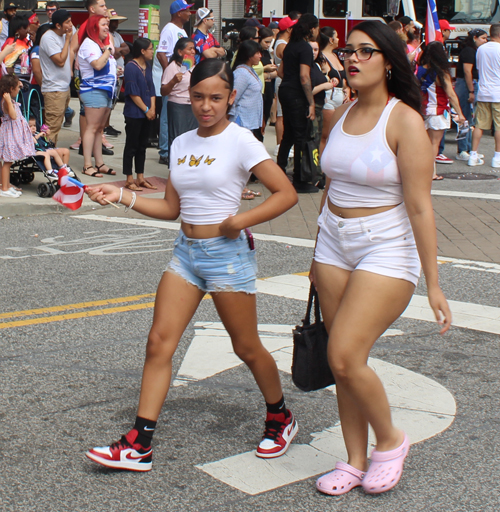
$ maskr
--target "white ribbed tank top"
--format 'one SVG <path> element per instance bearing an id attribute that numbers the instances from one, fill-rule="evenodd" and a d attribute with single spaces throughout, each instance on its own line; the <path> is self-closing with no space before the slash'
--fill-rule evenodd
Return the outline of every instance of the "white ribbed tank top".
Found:
<path id="1" fill-rule="evenodd" d="M 321 169 L 331 181 L 327 196 L 333 204 L 343 208 L 374 207 L 396 205 L 403 202 L 403 193 L 400 174 L 396 156 L 388 145 L 386 134 L 387 122 L 394 107 L 400 100 L 393 97 L 388 103 L 375 127 L 367 133 L 360 135 L 351 135 L 344 132 L 343 125 L 345 119 L 356 102 L 353 102 L 332 130 L 321 158 Z"/>

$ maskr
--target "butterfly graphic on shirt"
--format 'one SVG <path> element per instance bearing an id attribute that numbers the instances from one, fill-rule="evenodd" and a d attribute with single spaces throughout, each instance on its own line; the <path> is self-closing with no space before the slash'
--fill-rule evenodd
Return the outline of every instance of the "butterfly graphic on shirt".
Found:
<path id="1" fill-rule="evenodd" d="M 214 162 L 215 158 L 210 159 L 209 154 L 203 163 L 209 165 L 210 165 Z"/>
<path id="2" fill-rule="evenodd" d="M 191 167 L 198 167 L 204 155 L 203 155 L 198 158 L 197 158 L 193 155 L 191 155 L 189 165 Z"/>
<path id="3" fill-rule="evenodd" d="M 178 165 L 184 164 L 186 162 L 187 154 L 185 157 L 181 159 L 182 158 L 178 158 Z"/>

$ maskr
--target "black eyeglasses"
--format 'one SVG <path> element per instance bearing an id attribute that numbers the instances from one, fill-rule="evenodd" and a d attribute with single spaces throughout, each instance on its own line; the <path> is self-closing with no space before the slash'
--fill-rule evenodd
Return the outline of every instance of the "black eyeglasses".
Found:
<path id="1" fill-rule="evenodd" d="M 359 61 L 368 61 L 372 56 L 374 52 L 383 53 L 382 51 L 377 49 L 368 47 L 360 48 L 355 50 L 346 48 L 342 48 L 337 51 L 337 53 L 339 60 L 344 61 L 349 59 L 356 53 L 357 57 Z"/>

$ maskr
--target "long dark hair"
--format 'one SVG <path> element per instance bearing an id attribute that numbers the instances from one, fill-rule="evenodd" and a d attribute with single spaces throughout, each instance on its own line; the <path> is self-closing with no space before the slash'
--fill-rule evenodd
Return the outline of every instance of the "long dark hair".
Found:
<path id="1" fill-rule="evenodd" d="M 233 70 L 240 65 L 245 64 L 253 56 L 257 53 L 261 53 L 262 51 L 261 45 L 255 41 L 248 40 L 241 43 L 238 49 L 238 51 L 232 67 Z"/>
<path id="2" fill-rule="evenodd" d="M 19 82 L 19 78 L 15 75 L 11 75 L 8 74 L 4 75 L 0 78 L 0 97 L 1 99 L 6 92 L 10 94 L 13 88 L 16 87 Z M 11 99 L 15 100 L 15 98 Z"/>
<path id="3" fill-rule="evenodd" d="M 311 30 L 319 26 L 318 18 L 314 14 L 306 13 L 301 16 L 296 24 L 293 26 L 290 39 L 290 42 L 297 42 L 301 40 L 308 39 L 311 37 Z"/>
<path id="4" fill-rule="evenodd" d="M 477 50 L 477 47 L 474 38 L 481 37 L 479 36 L 487 34 L 487 32 L 481 29 L 476 28 L 468 32 L 468 34 L 464 42 L 464 47 L 470 47 L 474 49 L 475 50 Z"/>
<path id="5" fill-rule="evenodd" d="M 150 47 L 151 43 L 152 43 L 150 39 L 141 37 L 139 37 L 134 41 L 131 52 L 132 56 L 132 58 L 138 58 L 142 56 L 142 50 L 146 50 Z"/>
<path id="6" fill-rule="evenodd" d="M 234 76 L 229 64 L 221 60 L 213 58 L 209 58 L 202 61 L 197 65 L 193 69 L 190 80 L 190 87 L 192 88 L 202 81 L 217 75 L 225 82 L 226 82 L 230 91 L 234 90 Z"/>
<path id="7" fill-rule="evenodd" d="M 259 37 L 259 32 L 257 28 L 258 27 L 247 26 L 243 27 L 239 33 L 238 40 L 239 44 L 247 40 L 251 40 L 255 38 Z"/>
<path id="8" fill-rule="evenodd" d="M 404 49 L 401 44 L 401 40 L 395 32 L 383 22 L 370 20 L 362 22 L 354 27 L 349 34 L 349 35 L 356 31 L 360 31 L 364 33 L 373 40 L 382 52 L 385 58 L 392 65 L 391 74 L 391 78 L 387 83 L 389 92 L 415 110 L 420 113 L 421 103 L 421 96 L 420 87 L 412 70 Z"/>
<path id="9" fill-rule="evenodd" d="M 30 50 L 30 54 L 32 50 L 32 49 L 40 45 L 40 44 L 42 37 L 51 27 L 50 23 L 46 23 L 42 25 L 37 29 L 37 30 L 34 41 L 33 46 Z"/>
<path id="10" fill-rule="evenodd" d="M 180 56 L 179 51 L 181 51 L 185 49 L 188 45 L 190 43 L 194 44 L 193 40 L 189 38 L 185 37 L 181 37 L 176 43 L 174 48 L 173 53 L 169 61 L 169 63 L 174 62 L 178 63 L 179 65 L 182 64 L 183 59 L 184 58 Z"/>
<path id="11" fill-rule="evenodd" d="M 436 73 L 440 80 L 443 86 L 446 77 L 449 73 L 450 66 L 447 55 L 441 42 L 437 41 L 434 41 L 425 47 L 420 57 L 419 62 L 419 66 L 427 66 L 427 72 L 423 75 L 426 76 L 430 72 Z"/>

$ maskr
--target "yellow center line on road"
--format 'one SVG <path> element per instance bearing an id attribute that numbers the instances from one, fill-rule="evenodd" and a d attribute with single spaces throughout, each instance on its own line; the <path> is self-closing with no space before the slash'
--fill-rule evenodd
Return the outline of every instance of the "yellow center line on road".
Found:
<path id="1" fill-rule="evenodd" d="M 147 303 L 132 304 L 124 306 L 101 309 L 56 315 L 46 317 L 0 322 L 0 329 L 10 328 L 31 325 L 44 324 L 73 319 L 86 318 L 146 309 L 154 307 L 155 302 L 145 302 Z M 0 319 L 7 319 L 25 316 L 30 316 L 79 309 L 91 308 L 111 304 L 118 304 L 128 302 L 135 302 L 147 298 L 155 297 L 155 293 L 108 299 L 57 306 L 5 313 L 0 313 Z M 309 272 L 295 273 L 295 275 L 308 275 Z M 203 300 L 212 298 L 208 294 L 203 297 Z"/>

